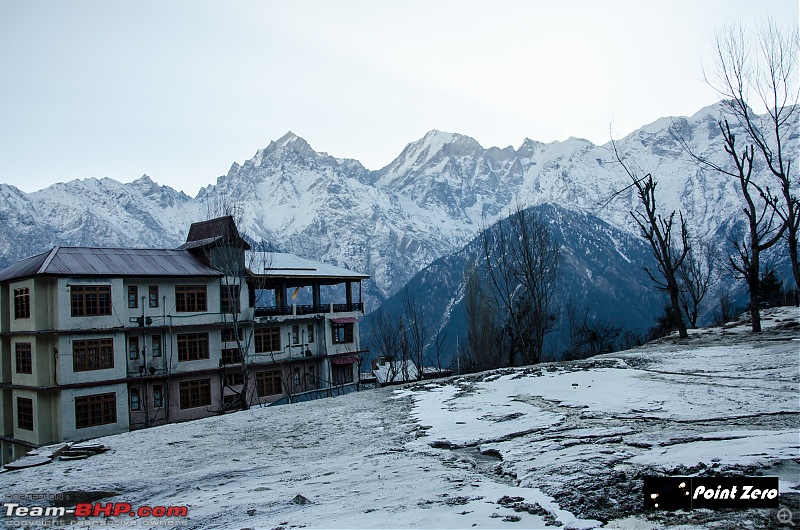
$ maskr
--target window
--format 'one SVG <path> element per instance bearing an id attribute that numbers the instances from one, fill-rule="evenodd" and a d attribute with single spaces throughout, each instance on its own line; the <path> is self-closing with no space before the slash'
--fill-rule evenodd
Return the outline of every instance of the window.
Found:
<path id="1" fill-rule="evenodd" d="M 71 314 L 74 317 L 89 316 L 100 316 L 111 315 L 111 289 L 110 285 L 74 285 L 70 287 L 71 293 Z"/>
<path id="2" fill-rule="evenodd" d="M 176 312 L 203 312 L 207 311 L 206 285 L 189 285 L 183 286 L 179 285 L 175 287 L 176 301 Z"/>
<path id="3" fill-rule="evenodd" d="M 292 344 L 296 345 L 299 344 L 300 340 L 299 325 L 293 325 L 292 328 Z"/>
<path id="4" fill-rule="evenodd" d="M 103 339 L 77 340 L 72 342 L 73 356 L 73 371 L 76 372 L 96 370 L 114 368 L 113 338 L 105 338 Z"/>
<path id="5" fill-rule="evenodd" d="M 281 372 L 278 370 L 274 370 L 270 371 L 256 372 L 256 381 L 257 393 L 259 397 L 282 394 Z"/>
<path id="6" fill-rule="evenodd" d="M 313 343 L 314 341 L 314 325 L 310 323 L 307 327 L 308 339 L 308 343 Z"/>
<path id="7" fill-rule="evenodd" d="M 220 292 L 220 311 L 223 313 L 227 313 L 238 312 L 238 310 L 241 306 L 240 301 L 240 294 L 241 290 L 239 285 L 228 285 L 222 284 Z"/>
<path id="8" fill-rule="evenodd" d="M 129 337 L 128 341 L 129 359 L 139 359 L 139 342 L 138 337 Z"/>
<path id="9" fill-rule="evenodd" d="M 130 388 L 130 407 L 132 411 L 139 411 L 141 407 L 140 396 L 140 388 Z"/>
<path id="10" fill-rule="evenodd" d="M 149 308 L 155 308 L 159 307 L 159 290 L 158 286 L 149 286 L 148 292 Z"/>
<path id="11" fill-rule="evenodd" d="M 276 327 L 271 328 L 259 328 L 254 331 L 255 349 L 256 352 L 269 352 L 278 351 L 281 349 L 280 340 L 280 328 Z"/>
<path id="12" fill-rule="evenodd" d="M 221 338 L 222 342 L 236 342 L 236 336 L 234 333 L 234 328 L 223 328 L 221 331 Z M 243 340 L 244 336 L 242 328 L 237 328 L 239 340 Z"/>
<path id="13" fill-rule="evenodd" d="M 309 386 L 312 388 L 317 388 L 318 384 L 318 382 L 315 376 L 315 370 L 313 366 L 309 366 L 307 370 L 306 376 L 308 381 Z"/>
<path id="14" fill-rule="evenodd" d="M 350 343 L 354 342 L 354 334 L 353 323 L 332 323 L 332 341 L 334 344 L 341 343 Z"/>
<path id="15" fill-rule="evenodd" d="M 231 387 L 236 386 L 240 386 L 244 384 L 244 374 L 240 373 L 233 373 L 229 374 L 226 374 L 225 379 L 225 385 Z"/>
<path id="16" fill-rule="evenodd" d="M 114 393 L 92 395 L 75 398 L 75 408 L 76 428 L 84 428 L 107 424 L 116 423 L 116 397 Z"/>
<path id="17" fill-rule="evenodd" d="M 242 362 L 242 356 L 239 348 L 226 348 L 222 350 L 222 360 L 223 364 L 236 364 Z"/>
<path id="18" fill-rule="evenodd" d="M 128 286 L 128 308 L 138 308 L 138 286 Z"/>
<path id="19" fill-rule="evenodd" d="M 188 361 L 205 359 L 209 359 L 209 345 L 207 333 L 197 333 L 193 334 L 181 334 L 177 335 L 178 361 Z"/>
<path id="20" fill-rule="evenodd" d="M 182 382 L 179 384 L 180 402 L 180 409 L 194 408 L 211 405 L 211 399 L 210 378 L 202 380 L 198 380 Z"/>
<path id="21" fill-rule="evenodd" d="M 223 406 L 224 410 L 237 409 L 241 408 L 241 398 L 240 394 L 229 394 L 223 396 Z"/>
<path id="22" fill-rule="evenodd" d="M 15 343 L 16 369 L 16 373 L 25 374 L 32 374 L 32 350 L 31 343 Z"/>
<path id="23" fill-rule="evenodd" d="M 162 346 L 161 335 L 153 335 L 151 341 L 151 352 L 153 357 L 162 357 Z"/>
<path id="24" fill-rule="evenodd" d="M 25 319 L 30 318 L 30 288 L 18 288 L 14 290 L 14 319 Z"/>
<path id="25" fill-rule="evenodd" d="M 33 403 L 32 399 L 17 397 L 17 428 L 33 431 L 34 427 L 33 414 Z"/>
<path id="26" fill-rule="evenodd" d="M 160 408 L 163 404 L 163 385 L 153 385 L 153 404 L 155 408 Z"/>
<path id="27" fill-rule="evenodd" d="M 299 367 L 295 367 L 293 370 L 293 385 L 297 387 L 298 386 L 300 386 L 301 382 L 301 372 Z"/>
<path id="28" fill-rule="evenodd" d="M 345 364 L 343 365 L 333 365 L 333 385 L 341 385 L 353 382 L 353 364 Z"/>

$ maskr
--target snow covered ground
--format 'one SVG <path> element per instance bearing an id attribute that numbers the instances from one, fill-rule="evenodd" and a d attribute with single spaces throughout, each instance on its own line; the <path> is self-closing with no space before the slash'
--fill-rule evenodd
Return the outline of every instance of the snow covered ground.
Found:
<path id="1" fill-rule="evenodd" d="M 188 506 L 188 518 L 174 520 L 188 528 L 545 528 L 615 528 L 777 526 L 776 510 L 664 512 L 642 513 L 641 482 L 643 475 L 763 474 L 780 477 L 781 503 L 800 517 L 800 313 L 791 307 L 768 313 L 763 334 L 755 337 L 740 326 L 694 332 L 687 342 L 668 338 L 638 349 L 573 362 L 504 370 L 363 392 L 320 401 L 266 408 L 98 439 L 113 450 L 80 461 L 55 461 L 48 465 L 0 474 L 0 496 L 60 493 L 74 502 L 105 496 L 98 502 L 125 502 L 133 505 Z M 149 526 L 157 519 L 99 519 L 76 525 Z M 20 520 L 2 515 L 0 524 L 15 526 Z"/>

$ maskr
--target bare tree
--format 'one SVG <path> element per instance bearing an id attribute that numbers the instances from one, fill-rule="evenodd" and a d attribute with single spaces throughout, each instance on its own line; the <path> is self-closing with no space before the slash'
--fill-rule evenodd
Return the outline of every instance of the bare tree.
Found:
<path id="1" fill-rule="evenodd" d="M 569 300 L 566 305 L 565 313 L 567 320 L 569 339 L 569 345 L 564 357 L 568 359 L 576 359 L 613 351 L 617 339 L 622 332 L 622 328 L 600 317 L 590 317 L 588 308 L 579 309 L 577 305 L 573 300 Z"/>
<path id="2" fill-rule="evenodd" d="M 717 251 L 712 243 L 696 241 L 691 245 L 684 261 L 678 269 L 680 284 L 680 301 L 687 319 L 692 328 L 696 328 L 701 305 L 709 291 L 717 269 Z"/>
<path id="3" fill-rule="evenodd" d="M 483 286 L 477 265 L 472 265 L 466 273 L 464 300 L 467 319 L 467 339 L 458 355 L 462 356 L 461 371 L 466 373 L 482 371 L 502 366 L 501 352 L 498 343 L 497 306 L 496 302 Z"/>
<path id="4" fill-rule="evenodd" d="M 560 264 L 560 246 L 554 239 L 545 224 L 532 212 L 518 205 L 508 219 L 497 224 L 494 228 L 483 231 L 483 256 L 487 279 L 499 309 L 504 313 L 502 329 L 508 333 L 509 366 L 515 366 L 518 353 L 523 361 L 530 364 L 541 362 L 545 338 L 556 326 L 556 290 Z"/>
<path id="5" fill-rule="evenodd" d="M 745 205 L 743 211 L 748 222 L 748 236 L 743 240 L 737 240 L 733 242 L 736 253 L 729 261 L 736 275 L 747 282 L 750 298 L 751 326 L 752 332 L 762 332 L 761 324 L 759 302 L 761 290 L 760 271 L 760 259 L 761 253 L 773 246 L 780 240 L 787 227 L 787 223 L 776 223 L 778 198 L 771 195 L 769 189 L 761 186 L 753 179 L 753 166 L 755 154 L 752 144 L 738 151 L 736 139 L 726 119 L 720 126 L 725 142 L 725 150 L 730 157 L 736 169 L 735 173 L 724 171 L 738 178 L 740 191 Z"/>
<path id="6" fill-rule="evenodd" d="M 417 368 L 417 378 L 422 380 L 424 368 L 424 353 L 428 336 L 427 322 L 419 298 L 406 287 L 403 292 L 403 304 L 405 316 L 405 325 L 408 349 L 410 358 Z"/>
<path id="7" fill-rule="evenodd" d="M 436 356 L 436 363 L 438 375 L 440 376 L 442 371 L 441 358 L 445 342 L 449 333 L 440 329 L 439 328 L 434 339 L 434 345 Z"/>
<path id="8" fill-rule="evenodd" d="M 779 191 L 773 194 L 765 183 L 759 191 L 766 201 L 774 205 L 775 213 L 784 225 L 793 276 L 795 281 L 795 305 L 799 304 L 800 268 L 798 261 L 798 233 L 800 229 L 800 204 L 795 189 L 797 182 L 791 170 L 797 146 L 796 140 L 798 103 L 798 56 L 800 37 L 796 23 L 782 29 L 772 18 L 758 28 L 754 37 L 740 24 L 727 27 L 717 34 L 715 41 L 715 67 L 711 75 L 706 75 L 707 82 L 725 99 L 729 109 L 746 132 L 748 141 L 764 161 Z M 744 160 L 746 166 L 752 166 L 753 148 L 749 155 L 745 151 L 738 157 Z M 756 114 L 751 105 L 754 101 L 767 109 L 764 115 Z M 734 147 L 733 138 L 726 137 L 726 152 Z M 756 248 L 760 244 L 751 239 L 750 248 Z M 728 131 L 728 136 L 732 136 L 726 122 L 723 132 Z M 745 193 L 744 202 L 750 201 Z"/>
<path id="9" fill-rule="evenodd" d="M 667 217 L 662 216 L 658 210 L 655 191 L 658 183 L 650 173 L 643 174 L 624 161 L 617 148 L 616 143 L 612 139 L 612 146 L 616 159 L 631 180 L 644 211 L 633 210 L 629 213 L 640 229 L 642 237 L 648 241 L 657 263 L 658 273 L 645 266 L 645 271 L 658 288 L 667 293 L 675 317 L 680 338 L 688 337 L 686 326 L 681 314 L 680 291 L 677 277 L 678 271 L 690 249 L 686 222 L 681 212 L 672 211 Z M 672 231 L 677 227 L 680 233 L 676 238 Z M 677 212 L 679 217 L 677 226 L 675 216 Z"/>
<path id="10" fill-rule="evenodd" d="M 733 303 L 730 296 L 730 292 L 727 290 L 723 290 L 719 296 L 719 304 L 720 312 L 716 319 L 716 324 L 724 324 L 731 321 L 735 318 Z"/>
<path id="11" fill-rule="evenodd" d="M 372 316 L 372 321 L 370 341 L 370 349 L 377 353 L 378 357 L 382 357 L 387 362 L 387 375 L 386 382 L 391 382 L 396 380 L 400 369 L 400 358 L 402 349 L 401 338 L 401 328 L 397 319 L 384 310 L 376 310 Z"/>

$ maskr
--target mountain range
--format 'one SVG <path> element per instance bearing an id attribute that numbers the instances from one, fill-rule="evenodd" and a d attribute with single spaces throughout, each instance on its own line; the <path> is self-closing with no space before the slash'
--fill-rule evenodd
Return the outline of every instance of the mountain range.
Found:
<path id="1" fill-rule="evenodd" d="M 209 217 L 220 204 L 234 204 L 241 215 L 240 230 L 255 242 L 369 274 L 371 278 L 363 291 L 369 310 L 386 301 L 426 266 L 463 248 L 484 228 L 507 216 L 514 206 L 557 205 L 559 210 L 593 216 L 604 225 L 635 240 L 638 233 L 628 213 L 637 206 L 637 199 L 609 144 L 600 147 L 578 137 L 546 144 L 526 138 L 518 148 L 484 147 L 470 137 L 435 130 L 408 144 L 392 163 L 377 171 L 367 170 L 360 162 L 315 151 L 304 139 L 290 132 L 271 143 L 242 164 L 233 163 L 227 173 L 192 197 L 156 182 L 146 175 L 127 184 L 109 178 L 73 180 L 27 194 L 9 184 L 0 184 L 0 218 L 4 227 L 0 248 L 0 267 L 55 245 L 174 247 L 182 243 L 190 223 Z M 698 154 L 726 165 L 717 121 L 726 115 L 723 102 L 700 110 L 691 117 L 662 118 L 616 141 L 627 161 L 658 179 L 658 202 L 665 212 L 681 209 L 696 236 L 721 238 L 734 225 L 740 205 L 734 181 L 696 166 L 674 138 L 678 132 Z"/>

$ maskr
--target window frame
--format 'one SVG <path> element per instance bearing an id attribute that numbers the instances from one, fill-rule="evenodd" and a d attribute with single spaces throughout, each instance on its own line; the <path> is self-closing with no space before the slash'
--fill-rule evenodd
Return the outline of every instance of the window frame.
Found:
<path id="1" fill-rule="evenodd" d="M 263 327 L 254 329 L 254 344 L 256 353 L 268 353 L 281 351 L 281 346 L 280 327 Z"/>
<path id="2" fill-rule="evenodd" d="M 334 365 L 332 372 L 332 384 L 335 386 L 349 384 L 354 382 L 353 367 L 354 362 L 348 364 Z"/>
<path id="3" fill-rule="evenodd" d="M 162 348 L 163 344 L 162 341 L 162 337 L 159 333 L 158 335 L 151 335 L 151 354 L 153 358 L 158 358 L 162 357 Z"/>
<path id="4" fill-rule="evenodd" d="M 225 374 L 225 386 L 229 387 L 240 386 L 244 386 L 244 374 L 240 372 L 235 372 L 231 373 Z"/>
<path id="5" fill-rule="evenodd" d="M 283 394 L 282 374 L 280 370 L 266 370 L 264 371 L 256 372 L 256 388 L 258 397 L 264 397 Z M 268 390 L 276 390 L 277 388 L 278 392 L 270 393 L 265 392 Z"/>
<path id="6" fill-rule="evenodd" d="M 220 285 L 220 313 L 239 313 L 241 309 L 241 286 L 233 284 L 227 284 L 223 282 Z M 237 309 L 237 311 L 233 311 L 233 309 Z"/>
<path id="7" fill-rule="evenodd" d="M 159 285 L 150 285 L 148 288 L 148 302 L 149 308 L 159 308 Z"/>
<path id="8" fill-rule="evenodd" d="M 177 334 L 177 354 L 179 362 L 184 362 L 209 359 L 209 335 L 207 331 L 199 333 Z"/>
<path id="9" fill-rule="evenodd" d="M 130 402 L 130 411 L 141 411 L 141 392 L 139 387 L 130 388 L 129 394 Z"/>
<path id="10" fill-rule="evenodd" d="M 194 313 L 207 312 L 208 308 L 207 285 L 175 285 L 175 302 L 176 312 L 189 313 Z"/>
<path id="11" fill-rule="evenodd" d="M 111 289 L 111 284 L 93 284 L 87 285 L 70 285 L 70 308 L 72 317 L 108 316 L 112 315 Z M 89 297 L 95 296 L 94 301 Z"/>
<path id="12" fill-rule="evenodd" d="M 201 379 L 199 380 L 183 381 L 179 383 L 179 408 L 183 410 L 211 405 L 211 379 Z"/>
<path id="13" fill-rule="evenodd" d="M 17 342 L 15 345 L 15 373 L 20 374 L 32 374 L 33 359 L 32 358 L 32 343 L 28 342 Z"/>
<path id="14" fill-rule="evenodd" d="M 342 323 L 331 322 L 332 336 L 332 344 L 349 344 L 354 342 L 355 335 L 354 330 L 354 323 L 350 322 Z M 341 331 L 341 337 L 339 336 Z"/>
<path id="15" fill-rule="evenodd" d="M 114 342 L 113 338 L 100 338 L 94 339 L 72 340 L 73 372 L 82 372 L 109 369 L 114 369 Z"/>
<path id="16" fill-rule="evenodd" d="M 235 328 L 233 327 L 225 327 L 221 329 L 220 338 L 221 342 L 236 342 L 235 336 L 234 329 L 238 329 L 238 334 L 241 341 L 244 337 L 244 331 L 242 327 Z"/>
<path id="17" fill-rule="evenodd" d="M 163 385 L 159 384 L 157 385 L 153 385 L 153 404 L 154 408 L 161 408 L 163 405 Z"/>
<path id="18" fill-rule="evenodd" d="M 75 421 L 76 429 L 89 428 L 104 425 L 113 424 L 117 422 L 116 400 L 116 393 L 104 393 L 75 397 Z"/>
<path id="19" fill-rule="evenodd" d="M 240 364 L 243 362 L 243 356 L 241 350 L 237 347 L 232 348 L 223 348 L 221 351 L 221 361 L 223 365 Z"/>
<path id="20" fill-rule="evenodd" d="M 128 339 L 128 356 L 129 360 L 136 360 L 140 358 L 139 340 L 139 336 L 129 336 Z"/>
<path id="21" fill-rule="evenodd" d="M 138 309 L 138 286 L 128 286 L 127 291 L 127 303 L 129 309 Z"/>
<path id="22" fill-rule="evenodd" d="M 33 399 L 18 396 L 16 400 L 17 404 L 17 428 L 30 431 L 34 431 L 34 420 Z"/>
<path id="23" fill-rule="evenodd" d="M 31 316 L 30 291 L 29 287 L 14 288 L 14 319 L 30 319 Z"/>

